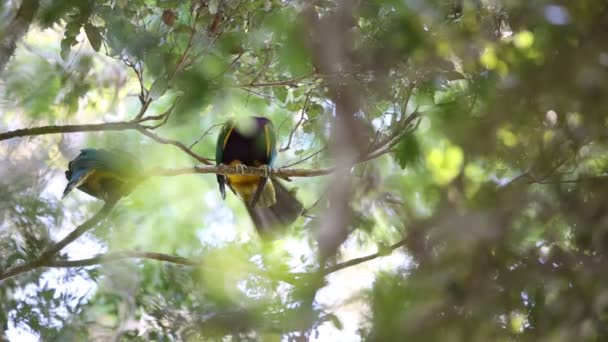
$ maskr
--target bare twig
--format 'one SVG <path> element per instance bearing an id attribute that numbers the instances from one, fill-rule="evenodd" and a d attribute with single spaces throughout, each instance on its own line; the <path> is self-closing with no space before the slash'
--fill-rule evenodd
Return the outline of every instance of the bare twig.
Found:
<path id="1" fill-rule="evenodd" d="M 217 174 L 226 175 L 233 174 L 256 175 L 266 175 L 268 174 L 282 178 L 287 179 L 291 177 L 312 177 L 328 175 L 335 171 L 334 167 L 312 169 L 290 168 L 276 168 L 269 171 L 255 167 L 236 167 L 219 164 L 221 165 L 197 166 L 184 168 L 170 169 L 166 169 L 160 168 L 152 171 L 143 177 L 145 178 L 155 176 L 176 176 L 195 173 L 206 174 Z M 392 151 L 386 147 L 361 157 L 353 162 L 356 164 L 371 160 L 379 157 Z"/>
<path id="2" fill-rule="evenodd" d="M 132 251 L 120 251 L 103 254 L 99 254 L 91 258 L 72 260 L 48 260 L 43 263 L 37 264 L 27 268 L 21 267 L 15 267 L 10 277 L 27 272 L 40 267 L 67 268 L 95 266 L 106 263 L 115 262 L 130 259 L 147 259 L 187 266 L 197 266 L 201 265 L 201 258 L 186 258 L 178 256 L 154 252 Z M 389 255 L 395 250 L 407 244 L 408 238 L 404 239 L 390 246 L 385 249 L 366 256 L 345 261 L 327 268 L 323 270 L 323 275 L 327 275 L 341 270 L 367 262 L 380 257 Z M 302 279 L 307 279 L 306 275 L 311 275 L 304 273 L 289 273 L 284 275 L 278 274 L 269 275 L 293 284 Z M 262 271 L 254 273 L 261 275 L 266 274 Z M 0 280 L 7 279 L 2 277 L 6 272 L 0 275 Z"/>
<path id="3" fill-rule="evenodd" d="M 214 129 L 216 127 L 223 125 L 222 123 L 218 124 L 213 125 L 206 130 L 196 141 L 191 144 L 188 148 L 191 149 L 203 139 L 204 139 L 204 137 L 208 135 L 210 131 Z"/>
<path id="4" fill-rule="evenodd" d="M 105 263 L 118 261 L 126 259 L 148 259 L 161 261 L 183 265 L 192 266 L 199 265 L 199 262 L 181 257 L 161 253 L 151 252 L 129 251 L 122 251 L 120 252 L 116 252 L 104 254 L 100 254 L 91 258 L 75 260 L 55 260 L 46 264 L 45 266 L 66 268 L 71 267 L 81 267 L 92 266 Z"/>
<path id="5" fill-rule="evenodd" d="M 271 87 L 276 86 L 295 85 L 299 83 L 299 82 L 308 78 L 312 76 L 316 75 L 316 71 L 313 71 L 309 73 L 309 74 L 291 79 L 279 81 L 262 83 L 255 83 L 255 81 L 245 84 L 238 85 L 237 87 L 245 88 L 254 87 Z"/>
<path id="6" fill-rule="evenodd" d="M 266 52 L 264 61 L 263 66 L 249 83 L 251 85 L 256 83 L 257 81 L 269 67 L 270 66 L 271 58 L 272 51 L 270 47 L 272 44 L 273 39 L 272 37 L 268 45 L 265 49 Z"/>
<path id="7" fill-rule="evenodd" d="M 135 115 L 135 120 L 138 120 L 142 118 L 147 110 L 152 101 L 152 98 L 149 97 L 149 92 L 146 96 L 147 98 L 143 100 L 142 101 L 142 106 L 140 110 L 136 116 Z"/>
<path id="8" fill-rule="evenodd" d="M 388 255 L 400 247 L 405 246 L 408 242 L 408 238 L 405 238 L 394 244 L 389 246 L 384 250 L 362 257 L 353 259 L 343 262 L 337 264 L 327 268 L 324 271 L 324 275 L 336 272 L 343 269 L 367 262 L 380 257 Z"/>
<path id="9" fill-rule="evenodd" d="M 283 168 L 285 168 L 292 167 L 292 166 L 300 164 L 314 157 L 324 151 L 327 150 L 327 146 L 326 146 L 322 148 L 308 156 L 302 159 L 287 165 L 283 166 Z"/>
<path id="10" fill-rule="evenodd" d="M 209 165 L 214 164 L 210 160 L 195 153 L 182 143 L 178 141 L 169 139 L 163 138 L 151 131 L 139 125 L 136 129 L 141 133 L 154 140 L 162 144 L 167 144 L 175 146 L 198 161 L 204 164 Z"/>
<path id="11" fill-rule="evenodd" d="M 113 123 L 92 124 L 78 125 L 53 125 L 20 129 L 0 133 L 0 141 L 18 137 L 32 136 L 49 134 L 64 133 L 86 132 L 105 131 L 135 130 L 152 139 L 161 144 L 167 144 L 175 146 L 201 163 L 208 165 L 214 164 L 210 160 L 195 153 L 179 141 L 163 138 L 148 129 L 155 126 L 149 127 L 143 126 L 135 122 L 115 122 Z"/>
<path id="12" fill-rule="evenodd" d="M 326 175 L 333 173 L 335 168 L 303 169 L 285 169 L 283 168 L 273 169 L 268 172 L 265 170 L 255 167 L 239 167 L 238 169 L 232 166 L 223 165 L 209 166 L 197 166 L 184 168 L 170 169 L 156 169 L 146 175 L 146 177 L 159 176 L 177 176 L 187 174 L 199 173 L 200 174 L 218 174 L 225 175 L 234 174 L 257 175 L 263 175 L 268 174 L 282 178 L 297 177 L 312 177 Z"/>
<path id="13" fill-rule="evenodd" d="M 295 133 L 300 126 L 303 122 L 305 117 L 307 107 L 308 107 L 309 102 L 312 91 L 312 89 L 308 91 L 306 95 L 304 104 L 302 108 L 300 118 L 299 120 L 293 128 L 290 133 L 288 138 L 288 142 L 286 146 L 279 149 L 280 152 L 283 152 L 287 150 L 291 147 L 292 140 Z"/>
<path id="14" fill-rule="evenodd" d="M 154 130 L 166 124 L 173 111 L 173 110 L 176 106 L 177 102 L 177 99 L 165 112 L 159 115 L 155 116 L 149 116 L 142 119 L 143 121 L 154 120 L 162 120 L 161 122 L 155 125 L 150 126 L 144 125 L 140 125 L 143 127 L 150 130 Z"/>
<path id="15" fill-rule="evenodd" d="M 19 129 L 0 133 L 0 141 L 18 137 L 63 133 L 87 132 L 106 131 L 137 130 L 139 126 L 135 123 L 131 122 L 114 122 L 112 123 L 89 124 L 77 125 L 52 125 Z"/>

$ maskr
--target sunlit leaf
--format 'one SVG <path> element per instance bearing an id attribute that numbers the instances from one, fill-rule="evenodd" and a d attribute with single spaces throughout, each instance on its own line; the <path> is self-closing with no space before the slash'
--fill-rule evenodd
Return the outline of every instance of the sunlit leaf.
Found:
<path id="1" fill-rule="evenodd" d="M 158 99 L 159 98 L 163 95 L 164 95 L 168 88 L 168 80 L 164 77 L 158 77 L 153 83 L 150 88 L 150 97 L 154 100 Z"/>
<path id="2" fill-rule="evenodd" d="M 401 168 L 404 169 L 409 166 L 411 166 L 419 161 L 421 153 L 420 147 L 417 138 L 412 134 L 404 134 L 397 145 L 395 151 L 395 156 Z"/>

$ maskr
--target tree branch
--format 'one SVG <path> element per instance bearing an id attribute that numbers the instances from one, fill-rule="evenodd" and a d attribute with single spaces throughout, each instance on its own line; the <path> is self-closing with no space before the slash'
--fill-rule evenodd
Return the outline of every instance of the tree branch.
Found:
<path id="1" fill-rule="evenodd" d="M 285 167 L 272 169 L 268 172 L 267 170 L 255 167 L 234 167 L 221 164 L 219 165 L 195 166 L 191 167 L 171 169 L 162 168 L 158 168 L 149 172 L 144 178 L 156 176 L 163 176 L 167 177 L 176 176 L 187 174 L 218 174 L 223 175 L 238 174 L 263 176 L 270 175 L 285 179 L 292 177 L 314 177 L 328 175 L 335 171 L 335 167 L 330 167 L 314 169 L 292 168 Z M 377 158 L 392 151 L 391 144 L 381 146 L 378 150 L 374 150 L 355 161 L 355 165 L 361 163 Z"/>
<path id="2" fill-rule="evenodd" d="M 240 88 L 257 87 L 270 87 L 277 86 L 294 85 L 312 76 L 314 76 L 318 73 L 315 71 L 314 71 L 302 76 L 291 79 L 279 81 L 262 83 L 256 83 L 256 80 L 246 84 L 236 85 Z"/>
<path id="3" fill-rule="evenodd" d="M 303 122 L 305 117 L 306 111 L 309 104 L 312 89 L 308 91 L 306 95 L 304 104 L 301 110 L 301 113 L 299 121 L 296 124 L 292 129 L 290 133 L 288 138 L 288 142 L 286 146 L 279 149 L 279 152 L 283 152 L 288 150 L 291 146 L 292 140 L 295 133 L 300 126 Z"/>
<path id="4" fill-rule="evenodd" d="M 398 242 L 386 248 L 386 250 L 380 251 L 366 256 L 345 261 L 329 267 L 324 270 L 323 274 L 326 275 L 333 273 L 346 268 L 370 261 L 379 257 L 390 255 L 393 251 L 407 244 L 409 239 L 406 237 Z"/>
<path id="5" fill-rule="evenodd" d="M 63 133 L 87 132 L 104 131 L 114 131 L 133 130 L 137 130 L 139 126 L 137 123 L 129 122 L 114 122 L 110 123 L 91 124 L 75 125 L 52 125 L 19 129 L 0 133 L 0 141 L 20 137 L 41 135 Z"/>
<path id="6" fill-rule="evenodd" d="M 126 259 L 149 259 L 189 266 L 199 265 L 201 262 L 185 258 L 161 253 L 132 251 L 122 251 L 97 255 L 91 258 L 76 260 L 55 260 L 48 263 L 44 266 L 66 268 L 75 267 L 79 267 L 92 266 L 105 263 L 118 261 Z"/>
<path id="7" fill-rule="evenodd" d="M 35 260 L 28 261 L 12 267 L 0 273 L 0 282 L 15 276 L 44 266 L 49 262 L 66 246 L 95 226 L 108 215 L 117 202 L 117 200 L 108 200 L 104 205 L 95 215 L 83 223 L 61 240 L 48 248 L 39 256 Z"/>
<path id="8" fill-rule="evenodd" d="M 27 32 L 39 6 L 39 0 L 22 0 L 20 7 L 12 21 L 0 28 L 0 75 L 3 72 L 6 65 L 16 48 L 16 44 Z"/>
<path id="9" fill-rule="evenodd" d="M 145 259 L 154 260 L 187 266 L 196 266 L 201 264 L 199 259 L 191 259 L 162 253 L 134 251 L 121 251 L 104 254 L 99 254 L 90 258 L 74 260 L 55 260 L 47 262 L 41 266 L 46 267 L 66 268 L 95 266 L 106 263 L 115 262 L 128 259 Z M 388 247 L 384 250 L 362 257 L 349 260 L 325 269 L 322 273 L 324 276 L 341 270 L 367 262 L 377 258 L 390 255 L 395 250 L 407 244 L 408 238 L 404 239 Z M 289 273 L 285 275 L 274 275 L 289 283 L 294 283 L 300 279 L 304 279 L 305 273 Z"/>
<path id="10" fill-rule="evenodd" d="M 224 165 L 218 165 L 216 166 L 198 166 L 173 169 L 168 169 L 160 168 L 152 171 L 145 176 L 145 178 L 155 176 L 177 176 L 187 174 L 193 174 L 197 173 L 202 174 L 213 174 L 228 175 L 233 174 L 256 175 L 262 176 L 267 174 L 266 171 L 260 168 L 252 167 L 246 167 L 237 169 L 236 167 Z M 291 169 L 281 168 L 273 169 L 268 172 L 268 175 L 275 176 L 286 179 L 292 177 L 313 177 L 331 174 L 334 170 L 333 166 L 328 168 L 310 169 L 301 169 L 297 168 Z"/>
<path id="11" fill-rule="evenodd" d="M 167 144 L 175 146 L 193 158 L 202 163 L 207 165 L 211 165 L 213 164 L 210 160 L 199 155 L 195 153 L 181 142 L 174 140 L 163 138 L 159 136 L 153 132 L 149 130 L 144 127 L 138 125 L 137 130 L 144 135 L 162 144 Z"/>
<path id="12" fill-rule="evenodd" d="M 62 133 L 89 132 L 135 130 L 161 144 L 167 144 L 175 146 L 201 163 L 208 165 L 213 164 L 210 160 L 195 153 L 190 149 L 179 141 L 163 138 L 159 136 L 137 122 L 115 122 L 111 123 L 90 124 L 76 125 L 52 125 L 28 128 L 14 130 L 0 133 L 0 141 L 20 137 L 32 136 Z"/>

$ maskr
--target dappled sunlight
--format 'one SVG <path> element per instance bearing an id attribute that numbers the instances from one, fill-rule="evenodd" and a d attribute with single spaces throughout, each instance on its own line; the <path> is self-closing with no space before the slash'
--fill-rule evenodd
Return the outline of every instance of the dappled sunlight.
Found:
<path id="1" fill-rule="evenodd" d="M 605 33 L 608 7 L 596 0 L 556 3 L 549 1 L 326 1 L 230 0 L 186 1 L 160 0 L 55 2 L 22 0 L 0 6 L 0 277 L 0 340 L 42 341 L 398 341 L 606 340 L 608 217 L 606 175 L 608 56 Z"/>

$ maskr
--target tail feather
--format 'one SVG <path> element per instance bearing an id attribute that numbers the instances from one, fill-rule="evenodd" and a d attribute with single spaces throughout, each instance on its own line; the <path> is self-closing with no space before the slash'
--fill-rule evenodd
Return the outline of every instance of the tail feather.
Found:
<path id="1" fill-rule="evenodd" d="M 259 234 L 263 237 L 275 234 L 283 228 L 294 222 L 300 215 L 303 209 L 302 205 L 297 199 L 294 194 L 284 187 L 278 179 L 271 178 L 274 187 L 276 199 L 276 203 L 269 207 L 256 206 L 252 208 L 247 206 L 248 211 Z"/>
<path id="2" fill-rule="evenodd" d="M 78 187 L 84 183 L 87 179 L 95 170 L 90 169 L 88 170 L 82 170 L 75 172 L 71 172 L 70 170 L 66 171 L 66 177 L 69 181 L 66 187 L 63 192 L 62 199 L 66 197 L 74 188 Z"/>

